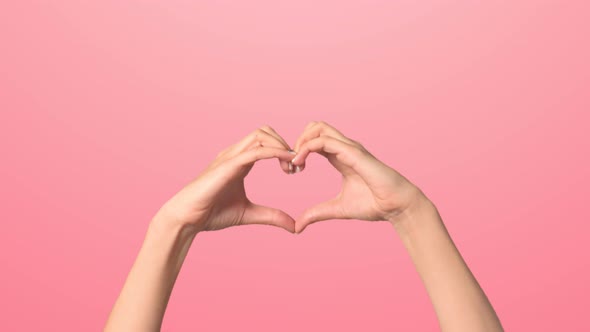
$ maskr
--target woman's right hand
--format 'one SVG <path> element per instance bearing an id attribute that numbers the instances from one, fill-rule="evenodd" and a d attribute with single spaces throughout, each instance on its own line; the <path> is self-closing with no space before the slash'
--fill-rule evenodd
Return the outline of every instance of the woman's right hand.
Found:
<path id="1" fill-rule="evenodd" d="M 417 187 L 399 173 L 376 158 L 363 147 L 360 143 L 345 136 L 333 127 L 324 122 L 311 122 L 299 138 L 294 148 L 297 153 L 296 157 L 292 160 L 293 165 L 304 168 L 307 156 L 312 152 L 321 153 L 342 175 L 342 185 L 340 193 L 333 199 L 319 204 L 305 211 L 303 215 L 297 222 L 296 229 L 298 233 L 310 224 L 322 220 L 337 219 L 382 220 L 389 221 L 395 224 L 406 211 L 417 202 L 426 201 L 425 197 Z"/>
<path id="2" fill-rule="evenodd" d="M 236 225 L 253 224 L 264 224 L 278 226 L 291 232 L 295 231 L 295 221 L 287 214 L 280 210 L 263 206 L 250 202 L 246 195 L 244 185 L 244 179 L 257 161 L 264 159 L 276 158 L 280 160 L 281 166 L 286 173 L 290 173 L 289 162 L 294 156 L 288 145 L 271 127 L 263 126 L 252 133 L 236 144 L 231 146 L 218 154 L 217 158 L 193 181 L 187 185 L 163 205 L 154 218 L 169 223 L 174 223 L 182 227 L 188 227 L 195 232 L 217 230 Z"/>

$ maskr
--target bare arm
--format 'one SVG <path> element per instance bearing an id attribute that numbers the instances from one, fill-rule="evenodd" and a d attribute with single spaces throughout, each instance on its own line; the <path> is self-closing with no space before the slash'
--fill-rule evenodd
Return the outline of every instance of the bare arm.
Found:
<path id="1" fill-rule="evenodd" d="M 291 172 L 288 162 L 292 157 L 284 140 L 269 127 L 262 128 L 222 152 L 199 177 L 189 184 L 167 202 L 154 217 L 148 229 L 144 243 L 115 304 L 105 327 L 106 331 L 158 331 L 175 281 L 191 244 L 197 233 L 244 224 L 268 224 L 299 232 L 311 223 L 328 219 L 388 220 L 392 223 L 410 254 L 431 298 L 443 331 L 502 331 L 501 325 L 491 305 L 454 245 L 435 207 L 420 190 L 397 172 L 375 158 L 357 142 L 346 137 L 325 123 L 312 123 L 306 129 L 298 141 L 295 149 L 299 152 L 291 162 L 300 169 L 305 168 L 305 159 L 310 152 L 316 152 L 325 156 L 343 176 L 343 189 L 336 198 L 307 210 L 297 222 L 282 211 L 254 204 L 246 198 L 243 181 L 255 162 L 262 159 L 278 158 L 285 173 Z"/>
<path id="2" fill-rule="evenodd" d="M 312 122 L 306 128 L 294 147 L 297 154 L 292 164 L 304 168 L 306 159 L 310 152 L 321 153 L 342 175 L 342 188 L 337 197 L 307 210 L 296 223 L 296 231 L 300 232 L 310 224 L 321 220 L 338 219 L 353 219 L 377 221 L 388 221 L 393 225 L 406 248 L 424 284 L 435 309 L 441 329 L 445 331 L 504 331 L 492 306 L 455 246 L 443 223 L 436 208 L 417 187 L 393 169 L 381 162 L 367 151 L 360 143 L 347 137 L 331 126 L 323 122 Z"/>
<path id="3" fill-rule="evenodd" d="M 189 248 L 196 234 L 187 228 L 177 227 L 163 219 L 154 219 L 150 225 L 137 258 L 129 273 L 122 291 L 113 308 L 104 331 L 159 331 L 167 304 L 173 287 Z"/>
<path id="4" fill-rule="evenodd" d="M 490 302 L 458 251 L 446 229 L 434 205 L 423 196 L 415 204 L 404 213 L 391 220 L 397 232 L 409 254 L 424 284 L 433 304 L 442 331 L 503 331 L 501 324 Z"/>
<path id="5" fill-rule="evenodd" d="M 253 224 L 264 224 L 277 226 L 294 233 L 294 220 L 283 211 L 251 203 L 246 196 L 244 186 L 244 178 L 258 160 L 274 158 L 279 159 L 283 170 L 289 174 L 288 162 L 293 156 L 283 139 L 269 127 L 264 127 L 257 130 L 236 144 L 221 152 L 205 171 L 165 203 L 150 223 L 144 242 L 107 321 L 105 331 L 143 332 L 160 330 L 167 304 L 175 282 L 193 239 L 199 232 L 217 230 L 236 225 Z"/>

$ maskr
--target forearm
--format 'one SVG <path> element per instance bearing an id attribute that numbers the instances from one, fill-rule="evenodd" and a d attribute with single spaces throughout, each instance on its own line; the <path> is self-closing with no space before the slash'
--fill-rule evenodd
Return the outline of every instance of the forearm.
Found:
<path id="1" fill-rule="evenodd" d="M 417 270 L 424 284 L 435 309 L 439 322 L 442 331 L 503 331 L 500 321 L 485 294 L 458 251 L 446 229 L 435 206 L 424 197 L 396 220 L 393 223 Z"/>
<path id="2" fill-rule="evenodd" d="M 143 244 L 112 311 L 105 327 L 105 331 L 159 331 L 167 304 L 173 287 L 183 262 L 196 233 L 186 228 L 171 224 L 164 220 L 155 218 L 150 224 Z"/>

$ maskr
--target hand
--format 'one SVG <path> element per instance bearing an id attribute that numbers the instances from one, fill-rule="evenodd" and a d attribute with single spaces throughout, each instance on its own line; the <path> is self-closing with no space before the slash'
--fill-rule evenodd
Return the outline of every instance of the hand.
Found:
<path id="1" fill-rule="evenodd" d="M 220 229 L 240 224 L 268 224 L 299 232 L 311 223 L 328 219 L 388 220 L 395 226 L 426 287 L 439 319 L 441 330 L 503 331 L 501 324 L 486 296 L 455 247 L 436 210 L 431 206 L 418 204 L 428 201 L 419 189 L 397 172 L 375 158 L 359 143 L 346 137 L 332 127 L 322 122 L 314 122 L 307 126 L 296 145 L 297 154 L 294 159 L 289 147 L 281 137 L 269 127 L 260 128 L 240 142 L 222 151 L 203 173 L 164 204 L 154 218 L 141 249 L 105 326 L 105 331 L 159 331 L 167 304 L 174 284 L 193 239 L 199 231 Z M 285 173 L 292 173 L 294 164 L 301 171 L 310 152 L 316 152 L 324 156 L 343 175 L 342 188 L 337 197 L 308 209 L 297 223 L 283 211 L 254 204 L 247 199 L 244 187 L 244 179 L 257 160 L 278 158 Z M 174 227 L 158 227 L 170 224 Z"/>
<path id="2" fill-rule="evenodd" d="M 345 136 L 337 130 L 324 122 L 311 122 L 298 139 L 294 149 L 298 153 L 292 161 L 293 166 L 305 167 L 305 161 L 310 152 L 315 152 L 321 154 L 342 174 L 342 188 L 337 197 L 308 209 L 296 223 L 296 232 L 299 233 L 310 224 L 319 221 L 333 219 L 354 219 L 375 221 L 380 220 L 386 220 L 395 223 L 400 215 L 420 198 L 424 197 L 421 191 L 399 173 L 374 157 L 359 143 Z"/>
<path id="3" fill-rule="evenodd" d="M 294 233 L 295 221 L 289 215 L 280 210 L 255 204 L 249 201 L 246 195 L 244 185 L 244 179 L 257 161 L 264 159 L 277 158 L 285 172 L 292 173 L 289 168 L 289 162 L 293 157 L 293 153 L 286 142 L 271 128 L 267 126 L 263 126 L 252 133 L 236 144 L 219 153 L 215 160 L 193 181 L 186 186 L 168 201 L 164 205 L 158 212 L 155 218 L 178 223 L 182 226 L 189 226 L 196 232 L 222 229 L 231 226 L 249 224 L 266 224 L 281 227 Z"/>

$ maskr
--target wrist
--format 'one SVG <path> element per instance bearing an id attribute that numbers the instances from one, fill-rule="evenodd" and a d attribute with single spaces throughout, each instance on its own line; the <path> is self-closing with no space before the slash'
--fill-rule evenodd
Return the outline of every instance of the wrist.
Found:
<path id="1" fill-rule="evenodd" d="M 170 222 L 169 220 L 162 219 L 158 217 L 153 219 L 150 223 L 147 232 L 142 248 L 149 257 L 152 262 L 159 262 L 172 269 L 173 273 L 177 274 L 182 264 L 195 237 L 198 233 L 193 226 Z"/>
<path id="2" fill-rule="evenodd" d="M 414 200 L 402 211 L 394 216 L 390 217 L 388 220 L 394 227 L 399 236 L 403 238 L 417 236 L 426 229 L 431 229 L 440 225 L 442 221 L 434 203 L 427 198 L 423 193 L 419 192 Z"/>
<path id="3" fill-rule="evenodd" d="M 181 213 L 182 209 L 175 207 L 168 202 L 162 206 L 152 218 L 150 226 L 154 225 L 154 228 L 179 231 L 181 230 L 186 233 L 197 233 L 201 230 L 203 222 L 192 220 L 196 218 L 185 213 Z"/>
<path id="4" fill-rule="evenodd" d="M 152 237 L 157 238 L 161 237 L 174 238 L 178 241 L 184 241 L 189 238 L 193 239 L 200 230 L 193 224 L 182 222 L 174 218 L 167 217 L 164 215 L 158 214 L 153 217 L 148 227 L 147 233 Z"/>

